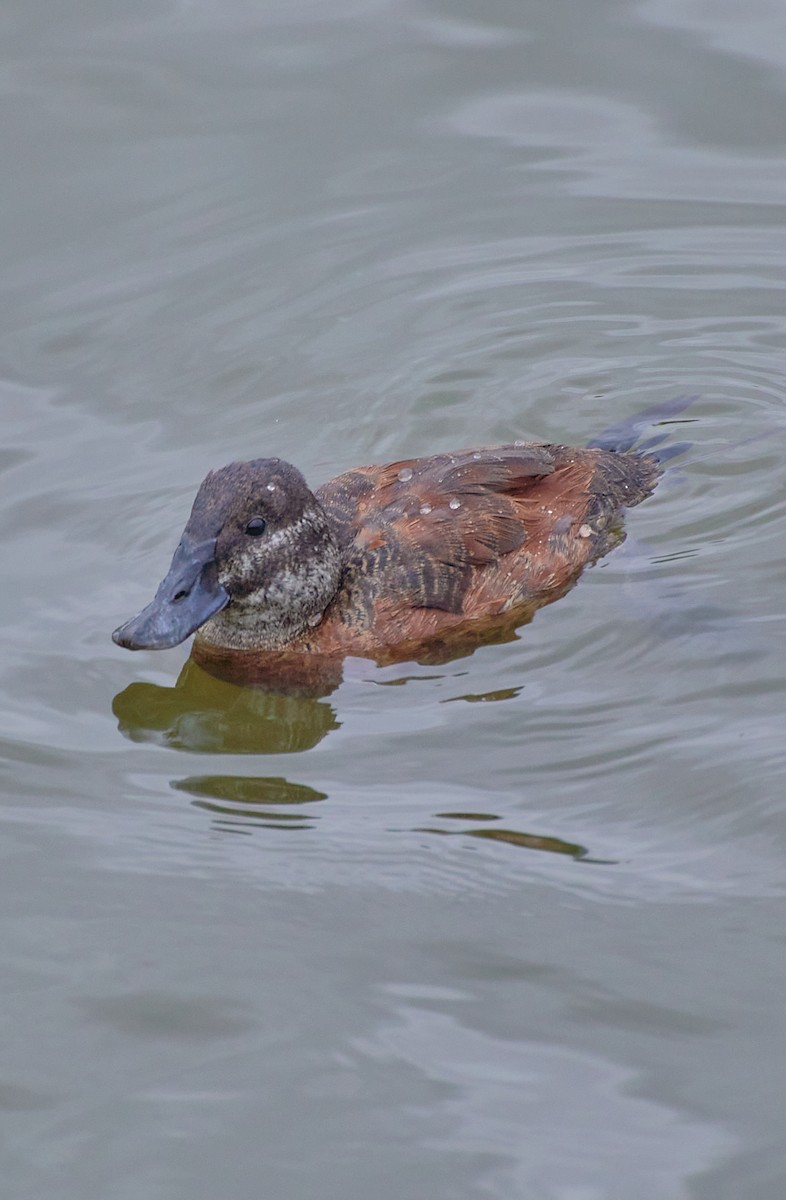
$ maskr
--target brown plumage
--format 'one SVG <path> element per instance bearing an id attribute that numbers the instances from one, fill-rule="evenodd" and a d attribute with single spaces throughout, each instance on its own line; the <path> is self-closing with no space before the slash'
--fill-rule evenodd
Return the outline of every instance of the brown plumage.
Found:
<path id="1" fill-rule="evenodd" d="M 485 641 L 500 640 L 571 586 L 585 566 L 621 540 L 621 510 L 641 502 L 656 485 L 660 469 L 655 459 L 640 453 L 533 443 L 519 443 L 357 468 L 333 479 L 312 493 L 296 469 L 276 458 L 233 464 L 208 476 L 201 488 L 173 563 L 152 604 L 113 635 L 118 643 L 135 649 L 174 645 L 197 629 L 193 656 L 212 671 L 247 681 L 307 677 L 318 666 L 352 655 L 388 662 L 415 659 L 432 662 L 466 652 Z"/>
<path id="2" fill-rule="evenodd" d="M 321 624 L 303 639 L 303 650 L 327 653 L 342 652 L 395 659 L 435 638 L 511 614 L 515 623 L 520 606 L 542 605 L 563 592 L 586 565 L 620 540 L 620 508 L 638 503 L 655 487 L 659 469 L 652 459 L 594 449 L 530 444 L 461 452 L 356 469 L 329 482 L 315 493 L 338 531 L 345 564 L 342 586 Z"/>

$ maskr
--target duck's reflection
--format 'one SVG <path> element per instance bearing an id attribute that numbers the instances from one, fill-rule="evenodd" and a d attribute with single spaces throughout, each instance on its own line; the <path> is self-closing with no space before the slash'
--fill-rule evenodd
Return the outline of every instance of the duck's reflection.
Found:
<path id="1" fill-rule="evenodd" d="M 205 753 L 271 754 L 309 750 L 340 725 L 332 706 L 323 699 L 266 690 L 258 686 L 242 686 L 211 675 L 189 658 L 172 688 L 136 681 L 116 695 L 112 707 L 122 733 L 132 741 L 154 743 L 176 749 Z M 172 781 L 172 788 L 190 795 L 193 806 L 211 815 L 213 826 L 227 832 L 251 834 L 255 828 L 312 829 L 317 817 L 311 805 L 328 799 L 327 794 L 303 784 L 293 783 L 281 777 L 205 774 Z M 436 812 L 433 819 L 450 825 L 416 826 L 412 832 L 475 838 L 566 857 L 586 863 L 605 861 L 590 856 L 586 846 L 556 837 L 492 825 L 501 818 L 492 812 Z M 454 698 L 469 701 L 510 700 L 519 690 L 514 688 Z M 376 682 L 399 685 L 410 681 L 410 677 L 396 677 Z"/>
<path id="2" fill-rule="evenodd" d="M 193 806 L 215 815 L 214 825 L 220 829 L 250 833 L 249 826 L 300 828 L 312 828 L 315 817 L 313 813 L 303 811 L 302 806 L 327 799 L 327 794 L 305 785 L 291 782 L 281 777 L 257 777 L 222 775 L 206 775 L 173 780 L 171 786 L 192 796 Z"/>
<path id="3" fill-rule="evenodd" d="M 283 778 L 222 775 L 203 775 L 171 781 L 172 788 L 190 795 L 193 806 L 212 815 L 212 825 L 216 830 L 250 835 L 254 828 L 313 829 L 319 815 L 309 806 L 328 799 L 327 794 L 304 784 L 294 783 Z M 552 836 L 535 834 L 489 824 L 501 819 L 491 812 L 435 812 L 435 820 L 461 822 L 461 827 L 417 826 L 412 832 L 469 837 L 504 843 L 517 848 L 548 853 L 587 863 L 601 863 L 610 861 L 590 856 L 586 846 Z"/>
<path id="4" fill-rule="evenodd" d="M 546 836 L 495 826 L 483 826 L 479 828 L 447 828 L 440 826 L 420 827 L 419 832 L 450 836 L 472 837 L 491 841 L 502 842 L 515 847 L 570 857 L 574 860 L 589 863 L 607 863 L 611 861 L 592 857 L 585 846 L 552 836 Z M 500 819 L 491 813 L 447 812 L 434 814 L 439 819 L 460 821 L 464 823 L 492 822 Z"/>
<path id="5" fill-rule="evenodd" d="M 307 750 L 319 743 L 330 731 L 339 727 L 333 707 L 324 700 L 271 692 L 255 687 L 243 687 L 217 678 L 202 669 L 190 658 L 185 664 L 174 687 L 164 687 L 148 682 L 135 682 L 116 695 L 112 706 L 121 732 L 132 741 L 154 743 L 191 752 L 269 754 Z"/>

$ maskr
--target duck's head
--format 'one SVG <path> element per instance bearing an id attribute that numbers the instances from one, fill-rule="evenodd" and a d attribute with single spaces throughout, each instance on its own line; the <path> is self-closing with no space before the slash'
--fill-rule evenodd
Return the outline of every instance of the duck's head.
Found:
<path id="1" fill-rule="evenodd" d="M 211 644 L 232 649 L 281 648 L 310 626 L 317 624 L 340 583 L 342 561 L 326 515 L 300 473 L 287 462 L 274 458 L 233 463 L 208 475 L 200 487 L 187 524 L 168 571 L 150 604 L 111 635 L 117 644 L 130 649 L 162 649 L 175 646 L 199 629 L 201 638 Z"/>

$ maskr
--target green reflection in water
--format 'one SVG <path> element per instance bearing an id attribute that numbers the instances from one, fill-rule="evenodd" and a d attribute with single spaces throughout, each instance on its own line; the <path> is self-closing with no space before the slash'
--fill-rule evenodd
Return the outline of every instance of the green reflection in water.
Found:
<path id="1" fill-rule="evenodd" d="M 449 829 L 438 827 L 420 827 L 417 832 L 438 834 L 444 836 L 464 836 L 493 841 L 503 842 L 513 846 L 529 850 L 535 850 L 569 857 L 577 861 L 588 863 L 608 863 L 612 861 L 590 857 L 588 849 L 579 843 L 572 843 L 556 837 L 538 835 L 494 826 L 490 828 Z M 450 819 L 472 821 L 495 821 L 500 819 L 492 814 L 448 812 L 434 814 L 444 819 Z"/>
<path id="2" fill-rule="evenodd" d="M 483 839 L 506 842 L 511 845 L 527 849 L 543 851 L 568 856 L 576 860 L 586 859 L 589 853 L 586 847 L 576 843 L 571 843 L 555 837 L 543 836 L 496 827 L 490 828 L 473 829 L 465 831 L 466 835 Z"/>
<path id="3" fill-rule="evenodd" d="M 413 682 L 441 680 L 445 675 L 439 674 L 430 675 L 408 675 L 387 679 L 373 679 L 369 681 L 380 687 L 399 687 Z"/>
<path id="4" fill-rule="evenodd" d="M 443 703 L 449 703 L 457 701 L 462 701 L 470 703 L 484 703 L 516 698 L 523 689 L 520 687 L 508 687 L 510 688 L 499 689 L 485 693 L 471 694 L 466 694 L 449 698 L 443 701 Z"/>
<path id="5" fill-rule="evenodd" d="M 205 797 L 226 801 L 232 804 L 254 805 L 262 803 L 276 805 L 297 805 L 327 799 L 327 794 L 305 785 L 292 783 L 281 777 L 258 777 L 219 775 L 206 775 L 189 777 L 172 782 L 172 788 L 199 797 Z"/>
<path id="6" fill-rule="evenodd" d="M 281 777 L 255 777 L 224 775 L 203 775 L 172 781 L 171 787 L 196 797 L 191 803 L 196 807 L 223 817 L 240 818 L 243 824 L 310 828 L 302 813 L 280 811 L 288 806 L 299 806 L 327 799 L 327 794 L 303 784 L 292 783 Z M 233 822 L 215 822 L 225 828 Z M 313 820 L 313 814 L 309 814 L 309 819 Z"/>
<path id="7" fill-rule="evenodd" d="M 493 814 L 468 812 L 442 812 L 434 814 L 437 817 L 445 819 L 453 819 L 469 821 L 497 821 L 499 818 Z"/>
<path id="8" fill-rule="evenodd" d="M 174 687 L 164 687 L 148 682 L 134 682 L 115 696 L 112 706 L 120 731 L 132 741 L 153 743 L 191 752 L 271 754 L 306 750 L 316 745 L 331 731 L 339 727 L 333 707 L 324 700 L 272 693 L 256 687 L 243 687 L 215 678 L 188 659 Z"/>

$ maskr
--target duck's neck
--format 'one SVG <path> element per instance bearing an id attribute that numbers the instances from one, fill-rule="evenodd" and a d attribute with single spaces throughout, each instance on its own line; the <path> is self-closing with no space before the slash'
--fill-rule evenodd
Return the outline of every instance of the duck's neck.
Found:
<path id="1" fill-rule="evenodd" d="M 204 624 L 197 633 L 197 642 L 233 650 L 283 650 L 318 624 L 340 586 L 342 571 L 341 557 L 333 535 L 326 531 L 317 548 L 304 556 L 293 555 L 272 579 L 240 598 L 234 597 L 229 605 Z"/>

